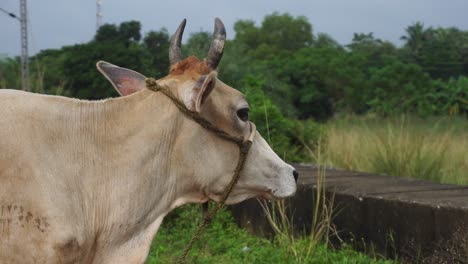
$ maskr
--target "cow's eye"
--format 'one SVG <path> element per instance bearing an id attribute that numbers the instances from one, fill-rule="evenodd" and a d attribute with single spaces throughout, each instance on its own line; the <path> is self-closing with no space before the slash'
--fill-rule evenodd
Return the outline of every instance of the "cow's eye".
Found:
<path id="1" fill-rule="evenodd" d="M 249 117 L 249 108 L 242 108 L 238 110 L 237 111 L 237 115 L 239 118 L 240 119 L 245 122 L 248 121 Z"/>

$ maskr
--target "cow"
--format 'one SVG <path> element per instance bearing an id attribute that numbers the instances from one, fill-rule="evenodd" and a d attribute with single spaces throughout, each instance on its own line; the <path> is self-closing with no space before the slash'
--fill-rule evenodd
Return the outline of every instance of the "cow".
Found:
<path id="1" fill-rule="evenodd" d="M 14 90 L 0 90 L 0 263 L 143 263 L 147 257 L 152 240 L 165 216 L 175 208 L 188 203 L 203 203 L 209 200 L 219 201 L 224 188 L 231 180 L 239 155 L 239 147 L 205 128 L 182 113 L 168 96 L 146 88 L 145 75 L 101 61 L 96 65 L 122 96 L 98 101 L 88 101 L 56 96 L 43 95 Z M 190 111 L 202 117 L 221 130 L 232 136 L 246 139 L 250 135 L 253 141 L 239 179 L 225 203 L 232 204 L 254 197 L 273 199 L 289 197 L 295 193 L 297 174 L 293 168 L 278 157 L 248 120 L 249 106 L 243 94 L 218 80 L 216 69 L 222 55 L 226 36 L 224 24 L 216 17 L 212 43 L 206 59 L 200 60 L 193 56 L 184 59 L 181 52 L 181 39 L 185 25 L 183 21 L 172 38 L 169 54 L 171 66 L 169 74 L 157 81 L 158 85 L 165 87 Z"/>

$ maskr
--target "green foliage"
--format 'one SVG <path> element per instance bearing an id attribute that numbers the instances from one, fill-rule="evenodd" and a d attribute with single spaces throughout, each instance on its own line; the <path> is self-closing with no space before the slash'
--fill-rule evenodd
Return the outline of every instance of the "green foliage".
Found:
<path id="1" fill-rule="evenodd" d="M 358 109 L 361 106 L 363 99 L 359 98 L 365 94 L 364 90 L 366 86 L 363 73 L 359 70 L 364 62 L 363 57 L 348 55 L 344 50 L 331 47 L 326 47 L 322 48 L 306 48 L 299 51 L 289 60 L 285 66 L 282 75 L 294 89 L 292 93 L 293 104 L 298 110 L 298 118 L 308 118 L 312 117 L 320 119 L 326 119 L 339 109 L 352 108 Z"/>
<path id="2" fill-rule="evenodd" d="M 235 23 L 235 39 L 227 41 L 224 57 L 219 68 L 219 77 L 226 83 L 245 92 L 251 104 L 251 119 L 257 123 L 259 131 L 272 145 L 279 155 L 291 161 L 306 161 L 310 159 L 310 155 L 325 136 L 325 129 L 312 120 L 324 121 L 338 114 L 345 113 L 363 114 L 372 113 L 382 116 L 388 116 L 411 113 L 421 116 L 440 115 L 468 115 L 467 77 L 462 75 L 468 73 L 468 33 L 454 28 L 426 28 L 420 23 L 410 25 L 402 39 L 406 42 L 402 48 L 398 48 L 391 43 L 374 37 L 374 33 L 355 33 L 352 42 L 343 47 L 326 33 L 313 34 L 311 24 L 303 17 L 294 17 L 288 14 L 274 13 L 265 17 L 259 25 L 249 20 L 240 20 Z M 103 24 L 92 41 L 55 50 L 43 50 L 31 59 L 31 85 L 35 92 L 63 95 L 88 99 L 100 99 L 118 95 L 95 68 L 95 61 L 103 60 L 138 71 L 147 76 L 161 77 L 167 74 L 169 66 L 168 56 L 169 34 L 164 28 L 158 31 L 150 31 L 142 39 L 140 22 L 130 21 L 115 25 Z M 184 54 L 204 58 L 211 42 L 211 33 L 201 31 L 190 35 L 186 44 L 182 47 Z M 0 87 L 20 87 L 19 59 L 8 59 L 0 62 Z"/>
<path id="3" fill-rule="evenodd" d="M 244 81 L 243 89 L 245 94 L 248 99 L 250 108 L 250 119 L 255 123 L 260 134 L 265 138 L 275 151 L 282 157 L 290 161 L 303 161 L 309 159 L 311 152 L 317 145 L 324 133 L 322 127 L 312 120 L 307 120 L 303 121 L 287 119 L 276 105 L 269 99 L 265 95 L 263 91 L 264 81 L 258 79 L 253 76 L 247 76 Z"/>
<path id="4" fill-rule="evenodd" d="M 235 224 L 230 212 L 222 210 L 200 238 L 194 245 L 187 258 L 187 263 L 231 263 L 235 264 L 254 263 L 276 263 L 280 264 L 293 263 L 298 263 L 291 251 L 274 240 L 269 240 L 248 234 L 246 230 L 241 229 Z M 147 262 L 148 264 L 161 263 L 174 263 L 191 237 L 199 221 L 200 213 L 196 206 L 186 206 L 173 211 L 163 223 L 154 240 Z M 354 251 L 350 247 L 345 247 L 337 252 L 323 244 L 319 244 L 311 257 L 306 259 L 302 263 L 373 263 L 393 263 L 389 261 L 375 259 Z M 299 238 L 294 246 L 301 251 L 306 251 L 309 244 L 308 238 Z"/>
<path id="5" fill-rule="evenodd" d="M 311 25 L 303 15 L 295 18 L 287 14 L 282 14 L 274 13 L 264 18 L 260 32 L 262 42 L 279 50 L 284 50 L 291 51 L 300 49 L 311 45 L 313 40 L 312 29 Z"/>
<path id="6" fill-rule="evenodd" d="M 262 96 L 275 107 L 265 112 L 275 118 L 275 112 L 280 112 L 282 117 L 269 123 L 280 122 L 281 130 L 271 125 L 272 142 L 283 155 L 290 155 L 283 148 L 289 144 L 298 149 L 304 149 L 299 140 L 287 134 L 298 134 L 295 130 L 305 126 L 299 120 L 315 120 L 324 121 L 337 114 L 346 113 L 358 114 L 375 113 L 382 116 L 388 116 L 409 113 L 421 116 L 467 114 L 467 103 L 466 80 L 468 73 L 468 32 L 454 28 L 439 28 L 425 27 L 420 21 L 408 26 L 403 37 L 404 45 L 400 48 L 389 42 L 375 37 L 373 33 L 355 33 L 351 43 L 343 46 L 325 33 L 313 34 L 312 26 L 305 17 L 295 17 L 288 14 L 273 13 L 268 15 L 258 24 L 250 20 L 239 20 L 234 24 L 235 38 L 227 41 L 224 57 L 219 68 L 219 78 L 226 83 L 241 90 L 251 76 L 260 81 Z M 151 31 L 142 37 L 140 22 L 128 21 L 117 25 L 103 24 L 92 41 L 55 50 L 43 50 L 31 59 L 31 85 L 34 92 L 64 95 L 88 99 L 100 99 L 117 95 L 108 83 L 95 69 L 95 61 L 103 60 L 138 71 L 147 76 L 162 77 L 167 74 L 169 66 L 168 56 L 169 33 L 163 28 L 158 31 Z M 0 60 L 0 87 L 17 88 L 21 86 L 20 80 L 19 59 Z M 210 45 L 211 33 L 201 31 L 190 35 L 187 42 L 182 48 L 185 55 L 194 55 L 203 60 Z M 299 150 L 293 157 L 299 157 Z"/>
<path id="7" fill-rule="evenodd" d="M 150 60 L 150 54 L 137 43 L 115 42 L 94 42 L 86 44 L 81 44 L 70 47 L 67 52 L 67 55 L 63 62 L 65 66 L 63 72 L 68 78 L 71 95 L 78 98 L 97 99 L 113 96 L 117 96 L 116 92 L 110 88 L 108 81 L 96 70 L 95 63 L 99 60 L 109 61 L 122 67 L 129 68 L 144 73 L 146 68 L 149 68 Z M 85 86 L 88 89 L 80 89 Z"/>
<path id="8" fill-rule="evenodd" d="M 131 41 L 136 42 L 140 41 L 141 37 L 140 31 L 141 27 L 141 26 L 140 22 L 136 21 L 131 21 L 127 22 L 124 22 L 120 24 L 119 31 L 119 37 L 126 41 Z"/>
<path id="9" fill-rule="evenodd" d="M 65 48 L 65 58 L 63 61 L 63 73 L 67 78 L 69 91 L 72 96 L 80 98 L 93 99 L 98 99 L 118 95 L 113 89 L 109 89 L 108 83 L 95 68 L 95 63 L 99 60 L 105 60 L 123 67 L 128 68 L 144 73 L 146 69 L 150 68 L 151 62 L 151 55 L 147 49 L 139 43 L 141 37 L 140 32 L 141 23 L 134 21 L 120 23 L 119 27 L 111 25 L 105 25 L 98 30 L 94 41 Z M 88 89 L 81 89 L 85 87 Z"/>
<path id="10" fill-rule="evenodd" d="M 93 41 L 87 43 L 64 47 L 59 50 L 44 50 L 31 59 L 31 74 L 34 91 L 52 94 L 64 94 L 68 96 L 86 99 L 98 99 L 119 96 L 111 87 L 106 79 L 96 70 L 95 63 L 101 59 L 123 67 L 129 68 L 149 76 L 162 76 L 166 74 L 169 67 L 167 52 L 169 45 L 169 37 L 165 28 L 158 31 L 150 31 L 141 42 L 141 24 L 136 21 L 122 22 L 119 26 L 106 24 L 99 29 Z"/>
<path id="11" fill-rule="evenodd" d="M 430 101 L 432 113 L 437 114 L 443 114 L 454 115 L 461 114 L 468 115 L 468 78 L 461 76 L 457 79 L 451 78 L 446 82 L 434 81 L 435 91 L 427 96 L 429 101 Z"/>
<path id="12" fill-rule="evenodd" d="M 8 58 L 5 60 L 0 60 L 0 88 L 11 88 L 9 89 L 17 88 L 21 87 L 21 80 L 20 75 L 21 77 L 19 58 L 11 59 L 13 58 Z"/>
<path id="13" fill-rule="evenodd" d="M 149 69 L 149 73 L 154 73 L 150 76 L 157 78 L 162 77 L 166 75 L 169 68 L 169 58 L 167 52 L 169 49 L 169 34 L 165 28 L 160 29 L 162 30 L 156 31 L 151 31 L 147 33 L 143 40 L 143 45 L 149 52 L 151 59 L 151 64 Z"/>
<path id="14" fill-rule="evenodd" d="M 351 52 L 352 53 L 361 56 L 365 59 L 365 63 L 361 69 L 370 77 L 370 71 L 374 68 L 379 68 L 383 67 L 387 64 L 389 59 L 395 59 L 398 55 L 398 51 L 396 47 L 391 43 L 377 38 L 374 38 L 373 33 L 364 34 L 362 33 L 354 33 L 352 43 L 347 45 Z"/>
<path id="15" fill-rule="evenodd" d="M 119 31 L 117 26 L 112 24 L 103 24 L 98 30 L 96 34 L 94 39 L 98 42 L 111 41 L 117 41 L 119 37 Z"/>
<path id="16" fill-rule="evenodd" d="M 243 90 L 248 99 L 250 108 L 250 113 L 249 117 L 251 121 L 255 123 L 257 127 L 257 131 L 265 138 L 276 152 L 283 156 L 289 157 L 288 152 L 291 140 L 290 133 L 293 127 L 293 122 L 290 120 L 285 118 L 277 106 L 275 105 L 267 98 L 262 90 L 263 85 L 263 81 L 259 80 L 252 76 L 247 76 L 244 82 Z"/>
<path id="17" fill-rule="evenodd" d="M 63 64 L 66 57 L 65 47 L 61 50 L 46 50 L 42 51 L 32 58 L 30 63 L 31 85 L 30 85 L 33 89 L 34 92 L 37 92 L 49 94 L 64 95 L 68 95 L 64 89 L 67 83 L 68 78 L 64 75 L 64 71 Z"/>
<path id="18" fill-rule="evenodd" d="M 207 32 L 203 31 L 202 31 L 195 33 L 191 34 L 189 40 L 188 38 L 187 44 L 183 46 L 183 54 L 187 54 L 187 56 L 193 55 L 202 60 L 206 57 L 211 44 L 211 34 Z"/>
<path id="19" fill-rule="evenodd" d="M 329 47 L 338 48 L 338 49 L 342 48 L 340 44 L 329 35 L 326 33 L 319 32 L 317 35 L 316 39 L 313 44 L 315 48 L 322 48 Z"/>
<path id="20" fill-rule="evenodd" d="M 408 61 L 417 64 L 434 79 L 441 79 L 446 80 L 452 77 L 456 78 L 461 75 L 468 75 L 468 31 L 464 31 L 454 28 L 425 28 L 421 22 L 416 22 L 406 28 L 406 34 L 400 38 L 406 41 L 401 53 L 404 61 Z"/>
<path id="21" fill-rule="evenodd" d="M 381 69 L 375 69 L 369 82 L 374 91 L 369 104 L 371 111 L 385 116 L 410 112 L 415 112 L 423 115 L 427 113 L 427 102 L 423 100 L 426 95 L 432 92 L 432 84 L 428 74 L 424 73 L 419 66 L 412 64 L 405 64 L 396 60 Z"/>
<path id="22" fill-rule="evenodd" d="M 305 17 L 300 16 L 295 18 L 287 14 L 282 14 L 274 13 L 265 17 L 261 27 L 256 27 L 254 22 L 250 20 L 240 20 L 235 23 L 234 28 L 236 32 L 236 42 L 243 46 L 248 54 L 258 59 L 269 59 L 279 54 L 287 54 L 300 49 L 311 45 L 313 41 L 312 27 Z"/>
<path id="23" fill-rule="evenodd" d="M 132 42 L 138 42 L 141 38 L 140 30 L 141 26 L 140 22 L 136 21 L 130 21 L 122 23 L 118 26 L 110 24 L 106 24 L 100 27 L 97 32 L 94 38 L 96 42 L 119 41 L 124 41 L 129 43 Z"/>

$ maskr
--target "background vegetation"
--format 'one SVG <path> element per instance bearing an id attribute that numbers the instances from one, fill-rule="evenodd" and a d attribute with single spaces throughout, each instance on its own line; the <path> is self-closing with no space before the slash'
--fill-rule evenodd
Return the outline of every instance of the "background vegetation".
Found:
<path id="1" fill-rule="evenodd" d="M 468 185 L 468 121 L 461 117 L 429 117 L 423 118 L 412 116 L 398 116 L 384 119 L 370 116 L 361 117 L 353 116 L 340 117 L 327 124 L 327 143 L 322 146 L 321 152 L 323 164 L 333 165 L 337 167 L 359 171 L 373 172 L 399 176 L 408 176 L 440 182 L 464 185 Z"/>
<path id="2" fill-rule="evenodd" d="M 385 117 L 408 113 L 420 117 L 451 115 L 467 116 L 468 109 L 468 32 L 454 28 L 431 28 L 417 22 L 402 30 L 403 45 L 399 47 L 392 43 L 374 37 L 372 33 L 355 33 L 351 43 L 342 46 L 326 33 L 315 33 L 312 26 L 305 17 L 294 17 L 287 14 L 272 13 L 259 24 L 249 20 L 236 21 L 234 38 L 228 41 L 224 57 L 219 68 L 220 79 L 247 94 L 252 107 L 252 119 L 256 122 L 260 132 L 265 135 L 278 153 L 290 161 L 310 161 L 311 154 L 321 138 L 326 139 L 325 130 L 315 122 L 323 122 L 342 114 L 362 115 L 369 114 Z M 103 60 L 138 71 L 148 76 L 161 77 L 167 74 L 169 65 L 168 58 L 169 34 L 164 28 L 149 32 L 142 36 L 140 22 L 130 21 L 116 25 L 106 24 L 100 28 L 93 39 L 87 43 L 64 47 L 60 49 L 43 50 L 31 58 L 31 81 L 34 92 L 58 94 L 86 99 L 100 99 L 117 95 L 107 82 L 94 67 L 96 61 Z M 20 88 L 19 57 L 0 61 L 0 88 Z M 211 32 L 199 32 L 190 35 L 182 49 L 186 55 L 194 54 L 203 59 L 210 44 Z"/>

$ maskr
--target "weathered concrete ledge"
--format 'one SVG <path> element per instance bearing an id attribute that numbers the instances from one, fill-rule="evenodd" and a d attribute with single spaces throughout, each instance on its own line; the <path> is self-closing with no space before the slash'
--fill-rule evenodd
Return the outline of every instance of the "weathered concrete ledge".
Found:
<path id="1" fill-rule="evenodd" d="M 379 252 L 388 257 L 393 257 L 394 253 L 400 258 L 421 263 L 468 263 L 468 186 L 441 184 L 425 181 L 332 169 L 325 169 L 326 192 L 328 197 L 334 194 L 335 204 L 335 216 L 333 222 L 339 232 L 341 238 L 358 246 L 363 241 L 368 248 L 371 244 Z M 297 195 L 286 202 L 294 215 L 294 227 L 297 232 L 309 232 L 312 221 L 314 197 L 316 190 L 318 170 L 314 165 L 295 165 L 300 174 Z M 264 213 L 256 200 L 249 200 L 238 205 L 230 207 L 238 224 L 256 234 L 267 236 L 272 233 Z"/>

